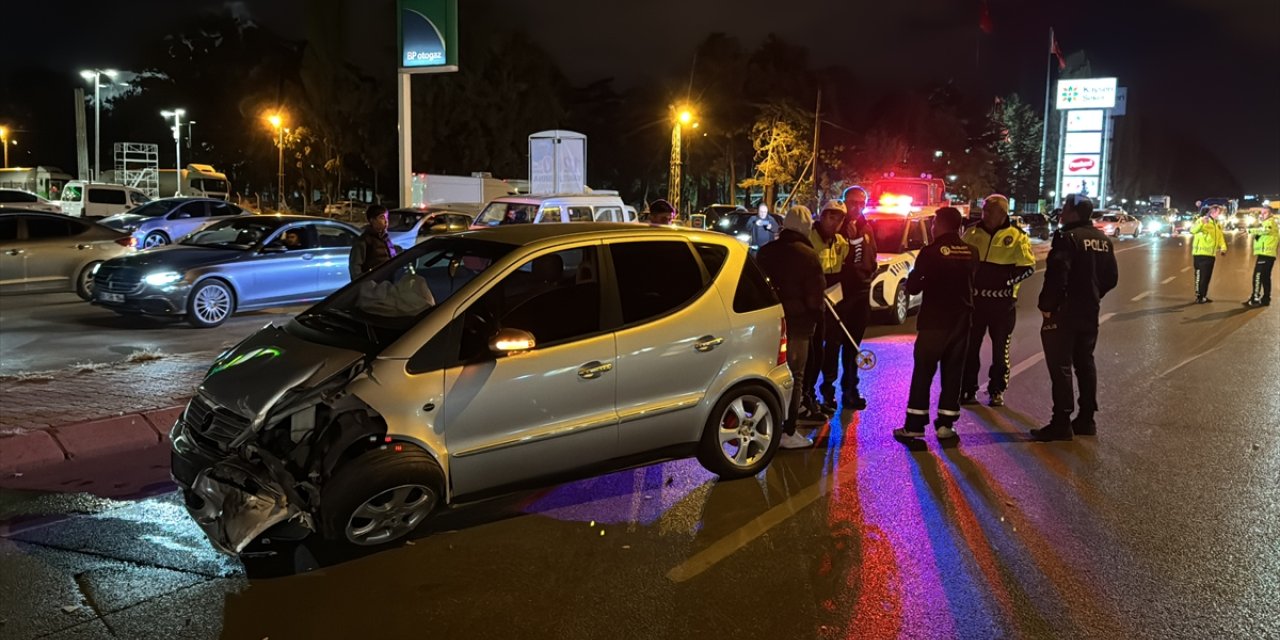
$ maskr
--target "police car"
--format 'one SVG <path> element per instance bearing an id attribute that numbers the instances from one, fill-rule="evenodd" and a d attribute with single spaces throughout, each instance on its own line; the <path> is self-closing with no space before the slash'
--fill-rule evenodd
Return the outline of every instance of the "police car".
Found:
<path id="1" fill-rule="evenodd" d="M 906 279 L 915 262 L 919 251 L 932 240 L 932 219 L 938 209 L 945 206 L 955 206 L 964 217 L 968 211 L 967 204 L 952 204 L 945 192 L 945 182 L 926 173 L 916 177 L 897 176 L 891 173 L 872 183 L 869 195 L 871 205 L 864 212 L 872 227 L 877 246 L 877 269 L 872 280 L 870 292 L 870 304 L 872 311 L 884 316 L 892 324 L 904 324 L 910 310 L 920 304 L 922 296 L 910 296 L 905 288 Z"/>

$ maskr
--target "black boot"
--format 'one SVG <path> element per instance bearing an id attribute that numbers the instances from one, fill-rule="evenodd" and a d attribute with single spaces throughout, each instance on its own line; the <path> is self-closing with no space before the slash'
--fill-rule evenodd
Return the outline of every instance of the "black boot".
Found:
<path id="1" fill-rule="evenodd" d="M 1060 418 L 1056 417 L 1047 425 L 1039 429 L 1031 429 L 1030 434 L 1034 440 L 1043 442 L 1056 441 L 1069 441 L 1073 439 L 1072 426 L 1068 418 Z"/>
<path id="2" fill-rule="evenodd" d="M 1071 422 L 1071 430 L 1074 435 L 1083 436 L 1092 436 L 1096 435 L 1096 424 L 1092 414 L 1081 413 Z"/>

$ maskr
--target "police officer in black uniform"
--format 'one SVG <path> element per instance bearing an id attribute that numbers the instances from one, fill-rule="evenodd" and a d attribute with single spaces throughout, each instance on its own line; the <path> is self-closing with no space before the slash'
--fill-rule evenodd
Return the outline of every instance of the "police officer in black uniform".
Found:
<path id="1" fill-rule="evenodd" d="M 1112 241 L 1090 223 L 1094 205 L 1087 196 L 1072 194 L 1067 197 L 1061 216 L 1062 226 L 1055 234 L 1047 262 L 1044 285 L 1037 305 L 1044 318 L 1041 337 L 1052 386 L 1053 416 L 1048 426 L 1030 431 L 1033 438 L 1040 441 L 1071 440 L 1074 435 L 1094 435 L 1096 431 L 1094 415 L 1097 410 L 1097 373 L 1093 354 L 1097 342 L 1101 299 L 1117 285 L 1118 271 Z M 1073 368 L 1079 384 L 1079 413 L 1073 421 Z"/>
<path id="2" fill-rule="evenodd" d="M 914 367 L 911 381 L 905 426 L 894 431 L 895 437 L 902 439 L 921 439 L 930 417 L 930 391 L 935 373 L 941 364 L 941 390 L 939 398 L 935 433 L 939 441 L 955 438 L 954 424 L 959 417 L 962 376 L 973 311 L 973 280 L 980 261 L 977 251 L 961 239 L 962 215 L 954 206 L 939 209 L 933 221 L 933 241 L 921 251 L 906 283 L 908 293 L 924 295 L 917 323 L 918 333 L 914 348 Z"/>

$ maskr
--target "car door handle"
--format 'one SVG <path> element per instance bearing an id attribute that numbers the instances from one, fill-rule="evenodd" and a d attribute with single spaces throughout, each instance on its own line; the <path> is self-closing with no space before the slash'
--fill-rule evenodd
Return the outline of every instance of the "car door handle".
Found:
<path id="1" fill-rule="evenodd" d="M 77 244 L 76 247 L 79 250 L 85 250 L 92 249 L 94 245 L 90 244 L 85 244 L 81 243 L 83 244 Z"/>
<path id="2" fill-rule="evenodd" d="M 694 345 L 694 349 L 699 352 L 709 352 L 713 350 L 724 342 L 723 338 L 711 336 L 704 336 L 698 340 Z"/>
<path id="3" fill-rule="evenodd" d="M 309 252 L 307 253 L 302 254 L 302 259 L 305 260 L 309 260 L 313 259 L 314 256 L 315 255 Z"/>
<path id="4" fill-rule="evenodd" d="M 23 254 L 26 252 L 21 249 L 11 249 L 4 252 L 8 255 L 14 256 Z"/>
<path id="5" fill-rule="evenodd" d="M 594 379 L 598 378 L 603 374 L 612 370 L 614 364 L 610 363 L 602 363 L 598 361 L 593 361 L 585 364 L 580 367 L 577 372 L 579 377 L 585 379 Z"/>

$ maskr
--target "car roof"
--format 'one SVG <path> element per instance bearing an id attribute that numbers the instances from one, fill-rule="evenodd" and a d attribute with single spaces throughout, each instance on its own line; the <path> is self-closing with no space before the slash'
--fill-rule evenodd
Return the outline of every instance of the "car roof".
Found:
<path id="1" fill-rule="evenodd" d="M 457 235 L 519 246 L 531 245 L 555 240 L 638 238 L 655 239 L 686 239 L 725 245 L 742 245 L 734 239 L 720 233 L 681 227 L 663 227 L 629 223 L 575 222 L 548 224 L 515 224 L 468 231 Z"/>
<path id="2" fill-rule="evenodd" d="M 592 194 L 567 194 L 533 195 L 504 196 L 493 199 L 490 203 L 525 204 L 541 204 L 551 200 L 589 200 L 594 199 L 615 201 L 620 199 L 618 195 L 607 193 L 594 193 Z"/>

